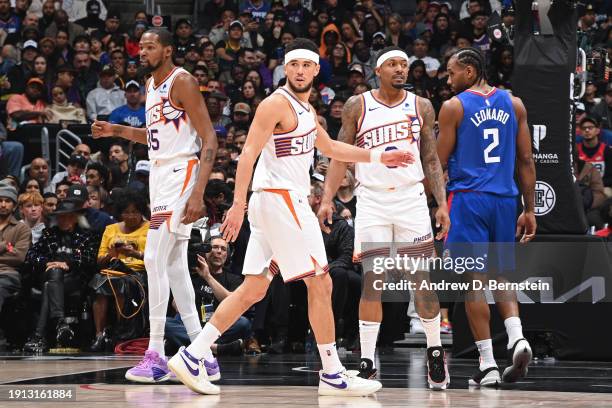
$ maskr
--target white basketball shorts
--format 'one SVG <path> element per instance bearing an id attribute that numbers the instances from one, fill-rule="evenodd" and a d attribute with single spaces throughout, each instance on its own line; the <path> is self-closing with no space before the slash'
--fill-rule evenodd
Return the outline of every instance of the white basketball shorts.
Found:
<path id="1" fill-rule="evenodd" d="M 399 187 L 392 190 L 386 189 L 372 189 L 361 186 L 358 191 L 357 208 L 357 215 L 355 221 L 355 233 L 354 262 L 361 262 L 373 257 L 394 257 L 398 255 L 417 256 L 433 254 L 434 244 L 429 210 L 423 184 L 418 183 L 414 185 Z"/>
<path id="2" fill-rule="evenodd" d="M 269 276 L 280 273 L 284 281 L 288 282 L 326 273 L 328 269 L 327 259 L 320 227 L 317 219 L 309 204 L 307 197 L 294 191 L 279 189 L 264 189 L 253 193 L 249 201 L 248 218 L 250 223 L 251 233 L 244 260 L 243 275 L 256 275 L 269 270 Z"/>
<path id="3" fill-rule="evenodd" d="M 176 234 L 183 239 L 190 237 L 192 224 L 184 224 L 180 221 L 184 215 L 185 207 L 195 185 L 199 169 L 199 160 L 195 158 L 178 158 L 170 160 L 152 160 L 149 178 L 151 215 L 150 229 L 168 228 L 169 232 Z"/>

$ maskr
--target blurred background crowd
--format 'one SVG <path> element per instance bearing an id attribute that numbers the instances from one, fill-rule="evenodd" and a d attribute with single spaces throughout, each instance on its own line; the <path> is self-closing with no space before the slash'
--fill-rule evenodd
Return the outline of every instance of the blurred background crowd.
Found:
<path id="1" fill-rule="evenodd" d="M 88 124 L 97 119 L 137 127 L 145 127 L 144 80 L 139 69 L 139 39 L 149 27 L 164 25 L 174 34 L 174 63 L 187 69 L 198 81 L 219 141 L 215 166 L 206 190 L 202 220 L 195 225 L 190 248 L 190 264 L 198 309 L 204 323 L 221 300 L 241 283 L 242 261 L 250 233 L 247 220 L 236 243 L 230 245 L 218 235 L 219 224 L 232 201 L 236 168 L 252 119 L 260 102 L 284 81 L 283 48 L 296 37 L 306 37 L 320 46 L 321 72 L 313 84 L 310 100 L 321 123 L 335 139 L 340 128 L 343 105 L 349 97 L 378 87 L 374 71 L 376 51 L 393 44 L 406 50 L 411 59 L 407 88 L 418 95 L 431 100 L 437 112 L 453 94 L 447 83 L 446 63 L 453 52 L 463 47 L 476 47 L 487 57 L 489 84 L 512 91 L 514 10 L 511 1 L 483 0 L 272 0 L 188 0 L 190 14 L 185 18 L 175 15 L 171 5 L 161 6 L 161 15 L 125 11 L 129 2 L 104 0 L 0 0 L 0 307 L 0 346 L 33 352 L 72 347 L 94 351 L 121 351 L 125 341 L 147 336 L 146 271 L 142 259 L 149 224 L 148 191 L 149 164 L 146 147 L 113 139 L 92 140 Z M 601 235 L 608 236 L 612 186 L 612 84 L 592 77 L 576 107 L 577 151 L 576 172 L 589 222 Z M 219 354 L 302 352 L 312 349 L 313 338 L 308 327 L 305 286 L 300 282 L 285 285 L 277 277 L 264 300 L 246 313 L 220 340 L 215 351 Z M 333 229 L 324 238 L 334 284 L 333 303 L 338 345 L 352 350 L 358 347 L 357 313 L 361 287 L 360 266 L 353 264 L 353 220 L 356 212 L 355 177 L 349 169 L 337 195 Z M 578 5 L 577 34 L 581 48 L 601 48 L 612 55 L 610 4 L 600 0 Z M 423 333 L 413 307 L 408 304 L 386 304 L 379 344 L 384 347 L 403 337 L 405 332 Z M 189 341 L 173 304 L 168 311 L 166 346 L 172 350 Z M 329 159 L 317 155 L 312 172 L 311 207 L 317 211 Z M 48 130 L 51 146 L 58 148 L 57 131 L 68 128 L 75 136 L 64 155 L 45 154 L 41 128 Z M 443 311 L 442 332 L 452 332 L 447 310 Z M 493 22 L 500 24 L 502 36 L 488 29 Z M 197 254 L 205 254 L 207 264 L 197 263 Z"/>

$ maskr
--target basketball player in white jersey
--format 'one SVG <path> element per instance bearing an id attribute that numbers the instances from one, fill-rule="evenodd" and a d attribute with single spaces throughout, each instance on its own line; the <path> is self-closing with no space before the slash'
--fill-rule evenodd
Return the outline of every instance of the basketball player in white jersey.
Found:
<path id="1" fill-rule="evenodd" d="M 216 137 L 196 79 L 183 69 L 175 66 L 172 61 L 172 36 L 167 30 L 153 29 L 145 33 L 140 39 L 140 57 L 142 65 L 153 75 L 146 83 L 146 129 L 128 127 L 97 121 L 92 125 L 93 137 L 121 137 L 137 143 L 148 144 L 149 158 L 152 164 L 150 176 L 150 195 L 151 219 L 144 256 L 148 280 L 148 298 L 150 318 L 150 342 L 144 358 L 139 364 L 126 373 L 126 378 L 136 382 L 153 383 L 170 380 L 171 374 L 167 367 L 163 341 L 166 312 L 171 288 L 180 315 L 190 339 L 194 340 L 201 330 L 200 319 L 196 309 L 194 291 L 189 274 L 187 259 L 187 246 L 193 222 L 201 217 L 203 207 L 203 193 L 213 165 L 217 146 Z M 213 378 L 218 377 L 218 366 L 212 357 L 207 364 Z"/>
<path id="2" fill-rule="evenodd" d="M 202 363 L 211 357 L 210 346 L 252 305 L 264 297 L 274 274 L 281 274 L 285 282 L 303 279 L 308 289 L 308 305 L 310 322 L 316 337 L 323 367 L 320 372 L 319 395 L 363 396 L 376 392 L 382 385 L 377 381 L 359 378 L 353 373 L 345 370 L 339 359 L 334 342 L 334 322 L 331 304 L 332 281 L 327 272 L 327 259 L 318 222 L 308 203 L 310 188 L 309 172 L 315 147 L 327 156 L 346 161 L 379 162 L 395 166 L 406 166 L 414 159 L 408 152 L 399 150 L 391 152 L 370 151 L 332 140 L 317 122 L 315 110 L 308 102 L 313 80 L 319 71 L 318 47 L 308 39 L 296 39 L 285 48 L 285 64 L 287 85 L 278 89 L 259 105 L 244 146 L 237 169 L 234 202 L 227 215 L 221 229 L 225 239 L 234 242 L 239 232 L 247 205 L 246 199 L 255 161 L 259 157 L 252 184 L 253 193 L 249 203 L 248 213 L 251 229 L 251 234 L 244 262 L 243 272 L 246 276 L 242 285 L 223 300 L 197 339 L 170 360 L 168 366 L 184 384 L 196 392 L 207 394 L 210 388 Z"/>
<path id="3" fill-rule="evenodd" d="M 362 261 L 365 268 L 376 258 L 399 255 L 414 256 L 422 254 L 429 257 L 433 254 L 434 244 L 423 179 L 427 177 L 430 188 L 439 206 L 435 216 L 437 225 L 442 227 L 435 238 L 441 239 L 446 233 L 450 224 L 446 201 L 443 173 L 436 151 L 436 139 L 433 131 L 435 113 L 429 101 L 403 89 L 408 73 L 408 56 L 399 47 L 386 47 L 378 55 L 375 71 L 380 80 L 380 88 L 350 98 L 344 107 L 338 140 L 368 149 L 373 152 L 406 149 L 414 155 L 416 163 L 404 168 L 395 168 L 379 163 L 356 163 L 356 178 L 359 182 L 355 229 L 355 261 Z M 431 388 L 445 389 L 450 381 L 446 365 L 444 350 L 441 346 L 439 305 L 436 293 L 432 291 L 414 290 L 416 308 L 423 323 L 427 340 L 428 381 Z M 373 280 L 381 278 L 371 271 L 364 269 L 364 291 L 359 306 L 361 355 L 360 376 L 373 379 L 377 373 L 374 356 L 382 314 L 380 292 L 372 290 Z M 324 221 L 331 223 L 332 201 L 346 172 L 348 163 L 333 159 L 326 174 L 324 197 L 318 215 L 322 228 L 328 229 Z M 422 269 L 416 279 L 426 276 L 427 268 Z M 363 243 L 372 246 L 361 249 Z"/>

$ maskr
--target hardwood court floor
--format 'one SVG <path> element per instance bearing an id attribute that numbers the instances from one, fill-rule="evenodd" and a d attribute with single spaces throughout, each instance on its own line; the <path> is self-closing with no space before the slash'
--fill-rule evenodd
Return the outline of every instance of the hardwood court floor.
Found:
<path id="1" fill-rule="evenodd" d="M 139 358 L 119 356 L 53 356 L 31 357 L 16 355 L 0 356 L 0 391 L 21 386 L 68 385 L 75 387 L 77 401 L 69 402 L 16 402 L 0 401 L 0 407 L 74 407 L 91 406 L 176 408 L 187 407 L 263 407 L 268 408 L 316 406 L 323 408 L 434 407 L 481 407 L 485 408 L 508 407 L 612 407 L 612 363 L 598 362 L 535 362 L 530 368 L 529 377 L 516 384 L 498 389 L 468 389 L 467 380 L 473 373 L 476 361 L 450 358 L 451 388 L 445 392 L 434 392 L 426 389 L 425 354 L 423 349 L 398 349 L 394 353 L 377 356 L 384 388 L 374 397 L 357 398 L 318 397 L 316 392 L 318 363 L 317 355 L 265 355 L 257 357 L 235 357 L 219 359 L 223 378 L 219 383 L 223 392 L 218 396 L 202 396 L 193 393 L 180 384 L 140 385 L 128 383 L 124 378 L 125 369 L 133 365 Z M 358 355 L 347 354 L 340 356 L 349 368 L 357 367 Z"/>

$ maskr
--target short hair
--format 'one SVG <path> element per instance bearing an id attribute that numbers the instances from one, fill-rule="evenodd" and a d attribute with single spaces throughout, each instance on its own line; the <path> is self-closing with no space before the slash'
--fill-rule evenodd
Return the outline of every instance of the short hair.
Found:
<path id="1" fill-rule="evenodd" d="M 389 46 L 380 50 L 376 55 L 376 61 L 375 66 L 379 65 L 378 64 L 378 59 L 383 55 L 388 52 L 393 51 L 400 51 L 405 52 L 405 50 L 397 46 Z"/>
<path id="2" fill-rule="evenodd" d="M 167 30 L 163 28 L 156 27 L 154 28 L 149 29 L 144 33 L 147 34 L 152 34 L 157 35 L 158 39 L 158 41 L 161 45 L 165 47 L 168 46 L 174 46 L 174 43 L 172 34 Z"/>
<path id="3" fill-rule="evenodd" d="M 285 53 L 289 52 L 296 49 L 305 49 L 319 54 L 319 49 L 316 44 L 312 41 L 308 39 L 304 38 L 296 38 L 288 44 L 285 48 Z"/>
<path id="4" fill-rule="evenodd" d="M 211 170 L 211 173 L 221 173 L 223 174 L 225 179 L 227 178 L 227 172 L 221 167 L 217 167 L 219 166 L 215 167 Z"/>
<path id="5" fill-rule="evenodd" d="M 86 171 L 90 170 L 94 170 L 97 171 L 100 176 L 105 182 L 109 180 L 109 171 L 107 167 L 100 163 L 94 162 L 92 162 L 87 165 Z"/>
<path id="6" fill-rule="evenodd" d="M 91 45 L 91 41 L 89 37 L 90 36 L 85 35 L 81 34 L 83 35 L 77 35 L 74 40 L 73 42 L 73 46 L 80 42 L 85 42 Z"/>
<path id="7" fill-rule="evenodd" d="M 315 197 L 322 197 L 324 193 L 324 189 L 321 185 L 321 183 L 315 180 L 311 181 L 312 193 Z"/>
<path id="8" fill-rule="evenodd" d="M 18 204 L 20 207 L 30 203 L 34 205 L 42 205 L 44 201 L 43 196 L 39 195 L 41 194 L 37 192 L 27 192 L 19 195 L 18 200 Z"/>
<path id="9" fill-rule="evenodd" d="M 64 178 L 56 184 L 55 189 L 57 192 L 57 188 L 62 185 L 67 185 L 68 187 L 72 186 L 72 182 L 71 184 L 66 178 Z"/>
<path id="10" fill-rule="evenodd" d="M 123 152 L 127 154 L 128 152 L 128 148 L 127 143 L 124 142 L 120 139 L 114 139 L 110 144 L 109 146 L 108 153 L 110 153 L 110 149 L 114 146 L 119 146 L 122 148 Z"/>
<path id="11" fill-rule="evenodd" d="M 57 195 L 53 192 L 45 192 L 42 196 L 44 201 L 45 200 L 48 198 L 53 198 L 57 199 Z"/>
<path id="12" fill-rule="evenodd" d="M 470 65 L 476 70 L 477 74 L 477 82 L 482 80 L 486 80 L 486 61 L 482 53 L 478 49 L 471 47 L 458 50 L 451 58 L 454 57 L 457 59 L 458 63 L 464 66 Z"/>
<path id="13" fill-rule="evenodd" d="M 114 214 L 116 219 L 119 220 L 121 219 L 121 215 L 125 210 L 128 206 L 133 204 L 136 208 L 143 216 L 148 217 L 149 214 L 145 195 L 140 193 L 141 192 L 133 190 L 126 188 L 122 190 L 121 194 L 113 194 Z"/>

